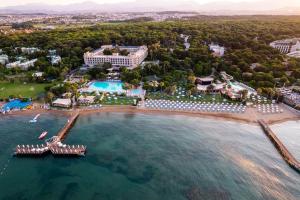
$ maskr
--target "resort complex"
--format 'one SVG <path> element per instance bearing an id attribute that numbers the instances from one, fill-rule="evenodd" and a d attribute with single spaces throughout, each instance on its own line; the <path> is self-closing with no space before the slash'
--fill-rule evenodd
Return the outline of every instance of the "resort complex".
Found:
<path id="1" fill-rule="evenodd" d="M 254 1 L 261 6 L 250 6 L 253 2 L 240 0 L 224 3 L 222 7 L 215 7 L 219 2 L 205 4 L 195 0 L 172 0 L 161 1 L 139 0 L 120 2 L 120 7 L 112 7 L 116 1 L 98 5 L 96 1 L 72 0 L 76 4 L 69 6 L 65 1 L 49 0 L 46 8 L 39 9 L 38 3 L 5 9 L 3 4 L 15 4 L 23 0 L 1 0 L 0 11 L 0 171 L 0 200 L 44 199 L 77 200 L 265 200 L 300 200 L 300 190 L 300 16 L 269 16 L 260 11 L 250 16 L 245 15 L 250 11 L 233 12 L 241 5 L 249 5 L 249 9 L 262 7 L 262 1 L 268 9 L 273 5 L 267 0 Z M 154 12 L 143 12 L 153 7 L 160 9 L 161 3 L 167 4 L 167 9 Z M 207 7 L 223 11 L 208 13 Z M 279 0 L 273 0 L 275 5 L 286 4 Z M 67 12 L 71 8 L 79 9 L 77 13 Z M 30 12 L 22 12 L 23 7 L 30 7 Z M 196 10 L 198 4 L 203 6 L 203 10 Z M 55 3 L 64 5 L 60 10 Z M 193 12 L 184 10 L 189 6 Z M 43 0 L 24 0 L 38 2 Z"/>
<path id="2" fill-rule="evenodd" d="M 147 56 L 148 54 L 148 50 L 146 46 L 120 46 L 104 45 L 99 49 L 92 52 L 86 52 L 84 55 L 84 60 L 86 65 L 91 67 L 106 63 L 110 63 L 111 65 L 115 67 L 119 67 L 124 66 L 130 69 L 134 69 L 135 68 L 142 63 Z"/>

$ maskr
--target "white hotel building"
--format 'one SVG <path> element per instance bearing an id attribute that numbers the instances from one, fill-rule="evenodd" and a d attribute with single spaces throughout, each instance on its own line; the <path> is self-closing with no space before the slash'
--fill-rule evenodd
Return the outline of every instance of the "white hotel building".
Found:
<path id="1" fill-rule="evenodd" d="M 118 53 L 114 53 L 111 55 L 104 55 L 103 51 L 106 49 L 111 49 L 115 48 L 114 46 L 110 45 L 104 45 L 99 49 L 92 52 L 88 52 L 84 54 L 84 63 L 90 67 L 105 63 L 110 63 L 114 67 L 119 67 L 123 66 L 129 68 L 129 69 L 133 69 L 135 68 L 142 63 L 147 56 L 148 54 L 148 48 L 145 46 L 119 46 L 117 47 L 121 50 L 126 50 L 130 53 L 126 56 L 121 55 Z"/>
<path id="2" fill-rule="evenodd" d="M 17 68 L 18 67 L 22 69 L 22 70 L 26 70 L 30 67 L 33 67 L 35 63 L 38 60 L 36 59 L 31 59 L 33 60 L 25 61 L 26 62 L 17 61 L 12 63 L 8 63 L 6 66 L 7 69 Z"/>
<path id="3" fill-rule="evenodd" d="M 274 48 L 279 50 L 282 53 L 286 54 L 291 57 L 297 57 L 299 56 L 300 48 L 300 38 L 293 38 L 295 39 L 290 39 L 274 41 L 275 42 L 270 43 L 270 46 Z"/>

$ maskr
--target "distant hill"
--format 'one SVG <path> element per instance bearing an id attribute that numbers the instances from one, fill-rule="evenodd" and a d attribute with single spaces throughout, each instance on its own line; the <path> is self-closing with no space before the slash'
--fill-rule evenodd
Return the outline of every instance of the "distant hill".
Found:
<path id="1" fill-rule="evenodd" d="M 158 12 L 179 11 L 183 12 L 187 11 L 191 11 L 209 14 L 232 14 L 230 15 L 239 14 L 300 14 L 300 0 L 262 0 L 255 2 L 226 3 L 220 1 L 204 4 L 200 4 L 192 0 L 135 0 L 135 2 L 130 2 L 103 4 L 99 4 L 91 1 L 87 1 L 82 3 L 77 3 L 66 5 L 49 5 L 44 3 L 24 4 L 26 5 L 13 6 L 0 8 L 0 13 L 15 13 L 13 14 L 22 13 L 70 13 L 101 12 Z"/>

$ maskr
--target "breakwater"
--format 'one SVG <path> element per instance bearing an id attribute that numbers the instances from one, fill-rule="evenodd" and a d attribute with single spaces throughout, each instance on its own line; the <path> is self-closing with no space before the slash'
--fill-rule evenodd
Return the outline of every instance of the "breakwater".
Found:
<path id="1" fill-rule="evenodd" d="M 298 172 L 300 173 L 300 164 L 296 159 L 288 150 L 285 146 L 279 139 L 264 120 L 258 120 L 258 122 L 261 126 L 267 136 L 271 141 L 274 145 L 285 161 L 294 169 Z"/>

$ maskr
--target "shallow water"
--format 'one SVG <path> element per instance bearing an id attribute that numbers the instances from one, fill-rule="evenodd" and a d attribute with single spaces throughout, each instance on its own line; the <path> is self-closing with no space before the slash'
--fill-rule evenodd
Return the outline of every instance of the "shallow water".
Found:
<path id="1" fill-rule="evenodd" d="M 0 199 L 66 199 L 79 200 L 83 199 L 118 200 L 124 199 L 137 200 L 154 200 L 159 199 L 174 200 L 247 199 L 300 199 L 300 175 L 293 170 L 289 168 L 258 126 L 212 120 L 182 116 L 169 116 L 134 114 L 108 113 L 99 113 L 80 117 L 64 143 L 73 144 L 83 144 L 88 146 L 87 156 L 83 158 L 55 158 L 50 155 L 46 157 L 37 159 L 12 157 L 13 148 L 18 144 L 39 144 L 37 138 L 41 132 L 45 130 L 49 131 L 49 135 L 53 135 L 63 126 L 67 119 L 61 116 L 42 114 L 37 124 L 29 124 L 28 121 L 35 116 L 0 117 L 0 169 L 2 173 L 0 177 Z M 291 124 L 283 124 L 274 126 L 275 131 L 279 129 L 285 130 Z M 299 148 L 292 145 L 295 143 L 300 144 L 300 136 L 292 138 L 291 148 Z M 300 151 L 295 150 L 295 156 L 299 156 Z M 290 142 L 289 137 L 284 140 Z"/>
<path id="2" fill-rule="evenodd" d="M 276 135 L 283 143 L 288 149 L 295 157 L 299 162 L 300 160 L 300 144 L 299 140 L 300 136 L 300 121 L 289 121 L 281 124 L 278 124 L 271 126 L 272 130 L 274 131 Z"/>

